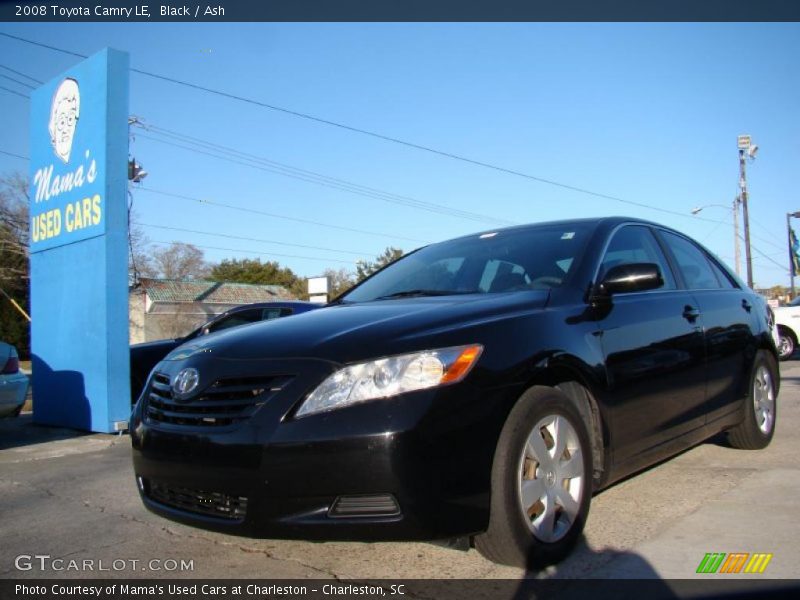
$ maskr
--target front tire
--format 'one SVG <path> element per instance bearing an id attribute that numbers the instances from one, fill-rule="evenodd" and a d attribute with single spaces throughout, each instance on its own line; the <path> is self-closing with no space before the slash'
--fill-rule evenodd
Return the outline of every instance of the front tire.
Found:
<path id="1" fill-rule="evenodd" d="M 743 449 L 761 449 L 766 447 L 771 441 L 774 434 L 776 419 L 778 369 L 773 356 L 762 350 L 757 353 L 753 366 L 750 378 L 748 395 L 745 399 L 743 408 L 744 414 L 742 422 L 728 432 L 728 441 L 733 447 Z"/>
<path id="2" fill-rule="evenodd" d="M 779 342 L 778 346 L 779 360 L 784 361 L 789 359 L 794 354 L 797 344 L 794 335 L 786 329 L 779 327 Z"/>
<path id="3" fill-rule="evenodd" d="M 488 559 L 502 564 L 537 569 L 560 561 L 568 554 L 579 538 L 588 515 L 592 489 L 592 455 L 587 427 L 578 411 L 567 396 L 553 388 L 533 387 L 523 395 L 512 410 L 500 435 L 492 468 L 490 521 L 487 531 L 475 538 L 475 547 Z"/>

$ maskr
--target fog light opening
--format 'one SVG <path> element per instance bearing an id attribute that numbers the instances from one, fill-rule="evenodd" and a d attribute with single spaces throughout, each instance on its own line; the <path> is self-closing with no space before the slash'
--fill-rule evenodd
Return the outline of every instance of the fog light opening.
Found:
<path id="1" fill-rule="evenodd" d="M 399 505 L 395 497 L 391 494 L 377 494 L 373 495 L 341 496 L 337 497 L 330 509 L 328 515 L 331 518 L 345 518 L 360 517 L 365 518 L 399 516 L 401 512 Z"/>

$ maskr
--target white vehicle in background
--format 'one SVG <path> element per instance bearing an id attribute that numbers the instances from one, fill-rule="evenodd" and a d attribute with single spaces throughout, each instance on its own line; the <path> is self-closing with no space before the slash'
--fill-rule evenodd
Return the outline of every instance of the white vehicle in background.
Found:
<path id="1" fill-rule="evenodd" d="M 24 405 L 29 384 L 29 379 L 25 374 L 19 371 L 19 363 L 17 351 L 13 345 L 0 341 L 0 417 L 9 416 L 17 416 Z"/>
<path id="2" fill-rule="evenodd" d="M 779 336 L 778 348 L 780 360 L 786 360 L 792 356 L 798 345 L 798 340 L 800 340 L 800 296 L 787 305 L 773 309 Z"/>

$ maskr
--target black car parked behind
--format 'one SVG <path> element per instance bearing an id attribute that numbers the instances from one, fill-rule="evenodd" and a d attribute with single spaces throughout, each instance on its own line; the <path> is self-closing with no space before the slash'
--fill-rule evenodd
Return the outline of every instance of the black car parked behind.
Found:
<path id="1" fill-rule="evenodd" d="M 427 246 L 389 265 L 324 309 L 222 333 L 185 344 L 157 365 L 133 414 L 130 428 L 136 477 L 144 504 L 158 514 L 194 525 L 242 535 L 314 539 L 396 540 L 448 538 L 469 535 L 483 555 L 501 563 L 537 567 L 564 558 L 582 531 L 593 492 L 724 430 L 735 448 L 764 448 L 773 437 L 779 379 L 770 315 L 765 303 L 706 250 L 680 233 L 652 223 L 626 218 L 603 218 L 546 223 L 487 232 Z"/>
<path id="2" fill-rule="evenodd" d="M 247 324 L 284 317 L 318 308 L 319 304 L 301 301 L 271 301 L 241 305 L 230 309 L 214 317 L 200 327 L 180 338 L 157 340 L 130 345 L 131 398 L 133 403 L 137 400 L 153 367 L 170 352 L 182 344 L 204 335 Z"/>

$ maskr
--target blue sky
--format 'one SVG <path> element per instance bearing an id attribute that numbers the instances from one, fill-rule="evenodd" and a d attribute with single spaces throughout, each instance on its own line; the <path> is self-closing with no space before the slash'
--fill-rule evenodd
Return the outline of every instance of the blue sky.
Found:
<path id="1" fill-rule="evenodd" d="M 711 204 L 730 205 L 738 190 L 737 134 L 749 133 L 760 148 L 756 161 L 748 165 L 755 285 L 788 284 L 785 214 L 800 210 L 796 176 L 800 162 L 800 25 L 796 24 L 138 24 L 60 24 L 2 24 L 1 31 L 89 55 L 107 46 L 130 52 L 131 66 L 580 188 L 679 213 L 674 214 L 605 199 L 470 164 L 132 73 L 130 108 L 152 131 L 135 130 L 132 152 L 149 173 L 141 189 L 134 190 L 136 215 L 141 223 L 280 242 L 266 243 L 144 227 L 151 241 L 184 241 L 202 246 L 209 261 L 235 256 L 276 260 L 305 276 L 317 275 L 328 267 L 353 269 L 357 258 L 371 259 L 390 244 L 410 251 L 424 241 L 436 241 L 497 226 L 488 217 L 519 223 L 583 216 L 626 215 L 650 219 L 677 228 L 701 241 L 733 265 L 732 211 L 712 206 L 692 218 L 692 207 Z M 266 159 L 420 201 L 487 216 L 486 221 L 439 214 L 315 184 L 169 146 L 158 128 L 192 136 Z M 49 80 L 80 59 L 0 37 L 0 63 L 41 80 Z M 0 150 L 28 156 L 29 101 L 0 89 Z M 166 192 L 247 208 L 288 218 L 237 211 L 155 193 Z M 27 170 L 26 162 L 0 153 L 0 172 Z M 302 219 L 373 233 L 361 233 L 289 220 Z M 29 92 L 7 79 L 0 79 L 1 86 Z"/>

